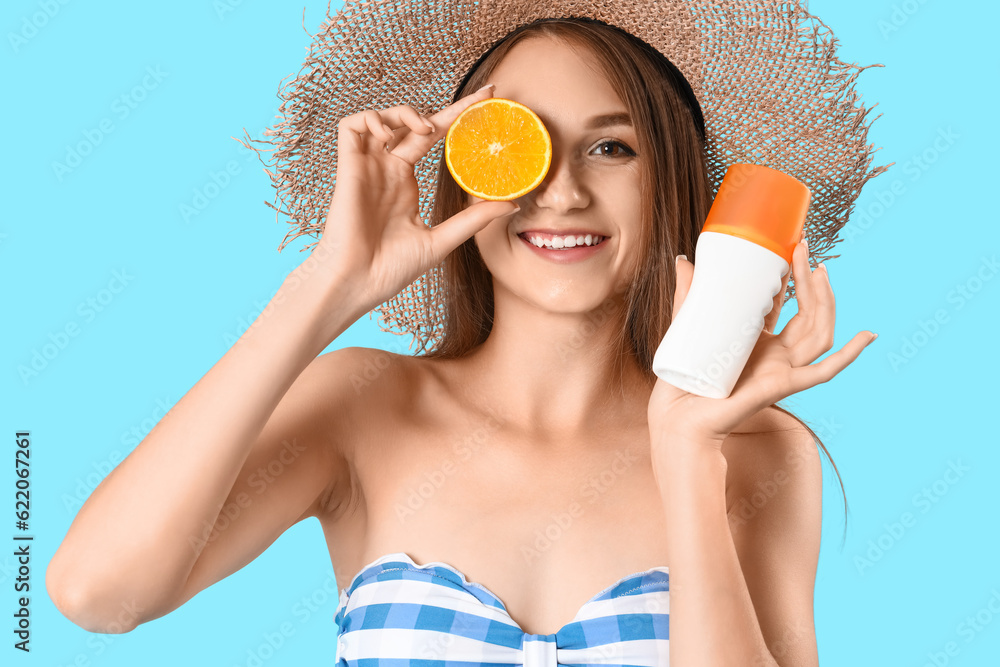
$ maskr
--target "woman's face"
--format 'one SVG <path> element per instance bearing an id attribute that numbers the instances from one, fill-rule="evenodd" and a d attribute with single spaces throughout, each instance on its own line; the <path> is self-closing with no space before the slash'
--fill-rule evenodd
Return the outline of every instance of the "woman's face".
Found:
<path id="1" fill-rule="evenodd" d="M 497 85 L 492 96 L 511 99 L 530 107 L 541 119 L 551 135 L 553 157 L 547 176 L 533 191 L 515 200 L 522 209 L 514 215 L 496 219 L 473 237 L 498 290 L 505 289 L 551 312 L 585 312 L 598 307 L 608 297 L 618 293 L 631 280 L 636 262 L 640 215 L 640 174 L 636 132 L 622 117 L 599 124 L 598 118 L 614 114 L 627 117 L 627 109 L 587 54 L 579 54 L 560 41 L 550 38 L 532 38 L 516 44 L 488 79 Z M 561 250 L 541 250 L 529 244 L 528 237 L 553 240 L 553 235 L 560 236 L 556 246 L 569 234 L 576 240 L 589 234 L 606 238 L 585 256 L 568 262 L 570 255 L 560 256 Z M 467 195 L 469 205 L 483 200 Z"/>

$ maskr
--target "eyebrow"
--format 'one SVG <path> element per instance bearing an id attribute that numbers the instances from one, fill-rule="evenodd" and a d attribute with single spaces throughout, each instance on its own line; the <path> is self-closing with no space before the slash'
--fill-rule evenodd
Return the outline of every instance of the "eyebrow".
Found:
<path id="1" fill-rule="evenodd" d="M 633 126 L 630 116 L 627 112 L 620 112 L 595 116 L 590 119 L 588 123 L 588 129 L 599 129 L 617 126 Z"/>

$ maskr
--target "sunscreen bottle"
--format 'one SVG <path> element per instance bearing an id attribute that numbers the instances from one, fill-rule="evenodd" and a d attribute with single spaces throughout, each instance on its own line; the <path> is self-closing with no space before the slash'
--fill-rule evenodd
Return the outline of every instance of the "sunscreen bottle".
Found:
<path id="1" fill-rule="evenodd" d="M 695 270 L 689 292 L 654 355 L 652 370 L 661 379 L 688 392 L 710 398 L 725 398 L 730 395 L 763 329 L 764 318 L 771 309 L 785 274 L 790 270 L 793 250 L 800 241 L 810 199 L 810 191 L 804 184 L 783 172 L 759 165 L 735 164 L 728 168 L 696 244 Z"/>

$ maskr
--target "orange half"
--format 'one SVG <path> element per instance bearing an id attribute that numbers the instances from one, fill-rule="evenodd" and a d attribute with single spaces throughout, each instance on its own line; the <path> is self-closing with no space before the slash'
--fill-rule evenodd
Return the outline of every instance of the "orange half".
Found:
<path id="1" fill-rule="evenodd" d="M 487 200 L 510 200 L 522 196 L 537 187 L 546 176 L 552 157 L 552 146 L 549 134 L 540 118 L 527 106 L 506 98 L 488 98 L 470 106 L 453 122 L 446 135 L 445 158 L 448 169 L 461 188 L 473 196 Z"/>

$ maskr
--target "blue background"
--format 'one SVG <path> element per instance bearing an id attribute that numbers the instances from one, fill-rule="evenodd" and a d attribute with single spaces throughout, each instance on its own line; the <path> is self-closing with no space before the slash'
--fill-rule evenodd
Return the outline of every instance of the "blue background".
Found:
<path id="1" fill-rule="evenodd" d="M 255 2 L 137 3 L 34 2 L 5 2 L 2 47 L 5 214 L 0 225 L 5 357 L 0 431 L 10 444 L 15 430 L 30 429 L 33 439 L 33 639 L 30 657 L 14 650 L 8 628 L 15 601 L 12 549 L 0 548 L 0 582 L 5 664 L 152 664 L 247 665 L 255 653 L 271 666 L 332 663 L 335 647 L 333 576 L 320 525 L 314 518 L 294 526 L 255 561 L 170 614 L 122 635 L 89 634 L 62 617 L 44 593 L 44 569 L 84 498 L 173 404 L 216 363 L 304 257 L 302 238 L 278 254 L 287 227 L 262 203 L 274 194 L 258 160 L 232 139 L 246 128 L 254 137 L 275 120 L 278 82 L 298 71 L 310 39 L 303 29 L 302 5 Z M 1000 456 L 992 413 L 997 404 L 998 227 L 995 210 L 997 5 L 924 1 L 821 0 L 809 6 L 838 36 L 843 61 L 884 65 L 861 73 L 857 86 L 867 104 L 878 102 L 869 140 L 881 149 L 874 163 L 896 165 L 866 186 L 829 269 L 838 304 L 835 350 L 864 328 L 881 336 L 836 380 L 791 397 L 785 404 L 817 429 L 844 477 L 851 509 L 846 533 L 839 485 L 826 461 L 824 533 L 814 608 L 823 665 L 993 665 L 1000 650 L 1000 608 L 995 478 Z M 363 345 L 406 353 L 408 340 L 379 331 L 373 319 L 362 317 L 330 347 Z M 79 328 L 35 376 L 20 376 L 34 354 L 73 325 Z M 54 170 L 69 148 L 100 130 L 100 143 L 68 173 Z M 326 2 L 310 2 L 304 25 L 312 33 L 322 20 Z M 214 194 L 203 209 L 185 219 L 181 206 L 192 206 L 197 192 Z M 290 631 L 273 654 L 266 648 L 284 622 Z M 13 480 L 8 467 L 1 496 L 11 504 Z M 229 168 L 226 187 L 205 189 L 212 181 Z M 107 291 L 117 272 L 125 277 L 124 290 Z M 99 311 L 84 304 L 110 295 Z M 791 303 L 782 312 L 782 326 L 795 312 Z M 132 95 L 135 109 L 122 105 L 121 95 Z"/>

